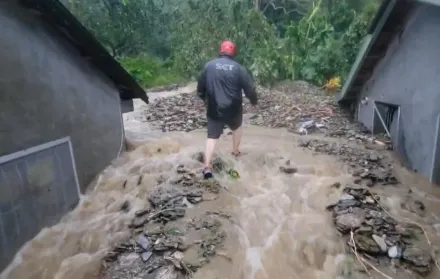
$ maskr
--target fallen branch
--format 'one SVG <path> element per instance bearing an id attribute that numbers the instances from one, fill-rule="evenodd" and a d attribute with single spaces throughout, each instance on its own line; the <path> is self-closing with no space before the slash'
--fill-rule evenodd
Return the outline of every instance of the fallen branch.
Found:
<path id="1" fill-rule="evenodd" d="M 352 232 L 351 230 L 350 235 L 350 239 L 353 246 L 352 250 L 360 264 L 362 265 L 368 275 L 372 278 L 372 276 L 368 269 L 364 264 L 361 258 L 358 254 L 357 251 L 357 247 L 354 238 L 353 230 Z"/>
<path id="2" fill-rule="evenodd" d="M 352 230 L 350 233 L 350 239 L 352 243 L 353 247 L 352 250 L 360 264 L 361 264 L 370 278 L 373 278 L 371 274 L 368 270 L 364 263 L 365 263 L 370 267 L 380 274 L 384 277 L 388 279 L 394 279 L 379 270 L 372 264 L 364 258 L 357 253 L 357 248 L 356 243 L 354 239 L 354 234 Z"/>
<path id="3" fill-rule="evenodd" d="M 393 278 L 389 276 L 382 272 L 378 269 L 372 264 L 365 259 L 366 258 L 361 257 L 361 260 L 376 271 L 377 272 L 383 276 L 384 277 L 388 279 L 393 279 Z"/>
<path id="4" fill-rule="evenodd" d="M 181 260 L 181 265 L 183 268 L 185 274 L 185 278 L 188 279 L 192 279 L 194 276 L 194 272 L 182 261 Z"/>

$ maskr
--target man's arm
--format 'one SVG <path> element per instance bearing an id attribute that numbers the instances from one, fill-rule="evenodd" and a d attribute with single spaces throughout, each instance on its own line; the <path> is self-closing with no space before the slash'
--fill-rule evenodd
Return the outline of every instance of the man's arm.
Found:
<path id="1" fill-rule="evenodd" d="M 206 68 L 204 68 L 199 76 L 197 80 L 197 94 L 204 102 L 206 98 Z"/>
<path id="2" fill-rule="evenodd" d="M 245 96 L 249 99 L 251 104 L 253 105 L 257 105 L 258 100 L 256 91 L 253 80 L 252 79 L 249 74 L 245 68 L 241 67 L 241 75 L 240 73 L 241 79 L 241 86 L 244 92 Z"/>

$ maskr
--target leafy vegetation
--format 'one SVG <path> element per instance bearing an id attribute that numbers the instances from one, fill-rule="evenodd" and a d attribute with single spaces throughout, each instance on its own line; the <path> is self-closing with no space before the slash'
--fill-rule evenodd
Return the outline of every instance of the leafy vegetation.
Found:
<path id="1" fill-rule="evenodd" d="M 171 83 L 179 83 L 184 81 L 183 76 L 178 74 L 176 70 L 173 68 L 171 63 L 162 60 L 156 57 L 144 53 L 134 56 L 127 56 L 119 57 L 119 61 L 124 67 L 140 84 L 146 88 L 170 84 Z"/>
<path id="2" fill-rule="evenodd" d="M 195 77 L 205 63 L 217 55 L 219 43 L 226 38 L 234 41 L 238 47 L 237 60 L 249 69 L 254 78 L 262 84 L 270 84 L 280 80 L 291 79 L 307 80 L 321 86 L 333 78 L 343 81 L 356 57 L 359 45 L 378 6 L 378 0 L 211 0 L 63 0 L 67 6 L 95 35 L 134 77 L 145 87 L 155 86 L 178 82 Z"/>

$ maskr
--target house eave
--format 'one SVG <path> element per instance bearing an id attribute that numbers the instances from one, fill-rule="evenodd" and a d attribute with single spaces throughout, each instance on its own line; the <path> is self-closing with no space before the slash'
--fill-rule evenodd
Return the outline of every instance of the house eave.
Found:
<path id="1" fill-rule="evenodd" d="M 142 99 L 145 103 L 149 103 L 148 97 L 145 91 L 123 67 L 116 61 L 99 41 L 79 21 L 59 0 L 19 0 L 22 5 L 39 15 L 40 17 L 58 32 L 58 34 L 74 47 L 82 57 L 88 61 L 112 81 L 119 92 L 120 98 L 123 100 L 138 98 Z"/>
<path id="2" fill-rule="evenodd" d="M 375 41 L 380 33 L 396 3 L 396 0 L 386 0 L 379 9 L 377 14 L 370 27 L 372 34 L 367 34 L 363 39 L 361 47 L 359 51 L 355 62 L 352 67 L 345 83 L 341 92 L 337 98 L 338 103 L 340 104 L 349 102 L 355 99 L 351 95 L 358 92 L 353 92 L 353 84 L 361 68 L 365 61 L 367 56 Z M 359 91 L 359 89 L 355 89 Z"/>

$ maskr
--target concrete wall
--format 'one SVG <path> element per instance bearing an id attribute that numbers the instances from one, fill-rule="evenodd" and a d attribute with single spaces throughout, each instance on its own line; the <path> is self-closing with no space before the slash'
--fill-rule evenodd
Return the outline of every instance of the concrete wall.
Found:
<path id="1" fill-rule="evenodd" d="M 371 80 L 365 85 L 360 98 L 367 96 L 369 100 L 366 105 L 359 104 L 358 111 L 358 119 L 371 129 L 373 124 L 373 100 L 396 104 L 401 106 L 400 131 L 397 140 L 403 154 L 408 160 L 408 167 L 418 171 L 429 178 L 431 174 L 436 133 L 437 119 L 440 113 L 440 8 L 426 5 L 420 7 L 412 14 L 404 31 L 395 38 L 393 43 L 390 47 L 386 56 L 378 65 Z"/>
<path id="2" fill-rule="evenodd" d="M 40 20 L 38 15 L 30 13 L 13 1 L 0 1 L 0 156 L 54 140 L 70 136 L 72 141 L 79 181 L 82 191 L 89 184 L 96 174 L 108 165 L 118 154 L 123 136 L 120 101 L 118 92 L 109 80 L 80 56 L 71 46 L 58 38 L 57 34 Z M 0 196 L 4 188 L 0 185 Z"/>

